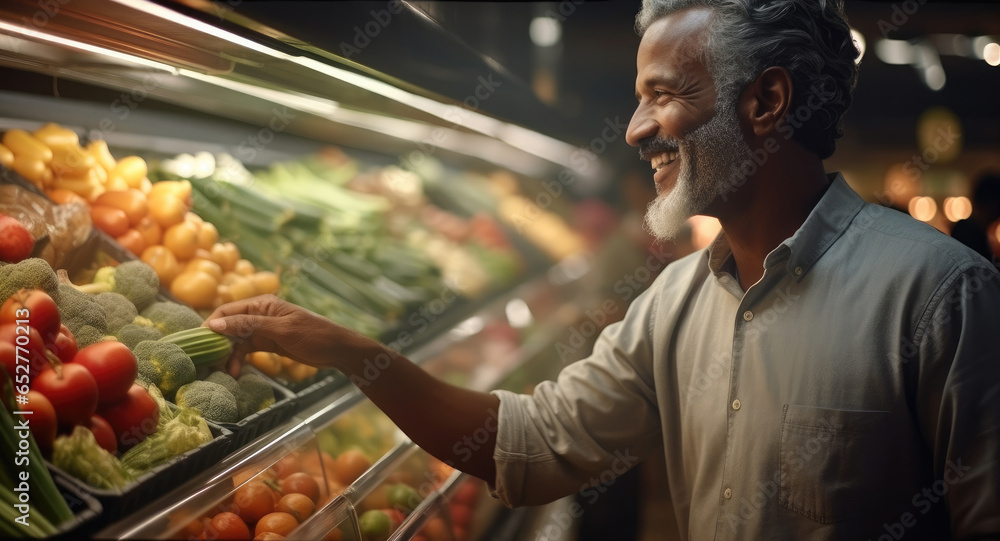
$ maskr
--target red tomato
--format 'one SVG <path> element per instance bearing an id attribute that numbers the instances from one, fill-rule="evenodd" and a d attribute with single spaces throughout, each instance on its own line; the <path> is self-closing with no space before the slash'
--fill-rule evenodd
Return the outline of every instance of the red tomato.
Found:
<path id="1" fill-rule="evenodd" d="M 104 449 L 113 454 L 117 454 L 117 442 L 115 434 L 112 428 L 108 422 L 100 416 L 95 414 L 90 419 L 90 423 L 88 427 L 94 435 L 97 442 Z"/>
<path id="2" fill-rule="evenodd" d="M 135 381 L 138 371 L 137 361 L 135 356 L 127 346 L 117 341 L 102 341 L 87 346 L 80 350 L 73 358 L 72 363 L 85 367 L 94 377 L 98 385 L 100 403 L 105 404 L 118 401 L 126 395 Z"/>
<path id="3" fill-rule="evenodd" d="M 155 432 L 159 417 L 159 406 L 141 385 L 133 384 L 124 398 L 114 403 L 101 405 L 97 413 L 110 424 L 117 438 L 119 449 L 124 452 L 143 440 L 147 436 Z"/>
<path id="4" fill-rule="evenodd" d="M 51 401 L 57 415 L 60 427 L 71 427 L 77 425 L 89 426 L 91 417 L 96 411 L 98 403 L 98 386 L 94 378 L 86 368 L 81 365 L 72 363 L 62 364 L 58 372 L 54 367 L 43 371 L 32 381 L 32 389 L 38 391 Z"/>
<path id="5" fill-rule="evenodd" d="M 16 324 L 29 326 L 37 330 L 46 344 L 54 340 L 59 331 L 60 325 L 60 316 L 57 305 L 47 293 L 38 289 L 22 289 L 6 300 L 0 307 L 0 324 Z"/>
<path id="6" fill-rule="evenodd" d="M 22 411 L 32 411 L 30 415 L 25 416 L 29 423 L 30 430 L 44 457 L 50 458 L 54 441 L 57 435 L 57 416 L 52 404 L 45 396 L 37 391 L 32 390 L 27 393 L 28 403 L 23 405 L 18 404 L 18 409 Z"/>
<path id="7" fill-rule="evenodd" d="M 15 385 L 15 391 L 19 385 L 29 385 L 44 370 L 51 367 L 45 353 L 45 347 L 42 337 L 36 329 L 14 324 L 0 325 L 0 344 L 6 344 L 0 350 L 6 368 L 10 377 Z M 17 367 L 20 359 L 20 368 Z"/>
<path id="8" fill-rule="evenodd" d="M 58 357 L 63 362 L 71 362 L 78 351 L 78 345 L 74 336 L 65 325 L 60 325 L 59 333 L 53 342 L 47 346 L 47 349 Z"/>
<path id="9" fill-rule="evenodd" d="M 29 257 L 33 251 L 35 242 L 31 234 L 24 225 L 14 218 L 6 215 L 0 215 L 0 260 L 12 263 L 17 263 Z"/>

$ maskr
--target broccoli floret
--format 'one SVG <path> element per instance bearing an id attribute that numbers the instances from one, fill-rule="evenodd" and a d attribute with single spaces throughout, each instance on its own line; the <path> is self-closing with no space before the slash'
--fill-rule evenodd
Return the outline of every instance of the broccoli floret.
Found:
<path id="1" fill-rule="evenodd" d="M 107 316 L 104 307 L 95 300 L 93 296 L 78 290 L 68 283 L 60 283 L 58 287 L 60 298 L 58 305 L 61 321 L 70 331 L 76 339 L 79 347 L 82 348 L 100 340 L 107 334 Z"/>
<path id="2" fill-rule="evenodd" d="M 245 410 L 246 401 L 244 399 L 242 390 L 237 380 L 222 370 L 210 373 L 203 381 L 219 384 L 226 388 L 235 398 L 239 409 L 239 414 L 241 419 L 246 416 L 254 412 Z"/>
<path id="3" fill-rule="evenodd" d="M 87 292 L 95 292 L 100 288 L 122 294 L 132 302 L 139 311 L 154 302 L 159 291 L 159 279 L 153 268 L 141 260 L 131 260 L 122 263 L 116 267 L 103 267 L 96 272 L 92 285 L 94 287 Z"/>
<path id="4" fill-rule="evenodd" d="M 165 397 L 169 399 L 182 386 L 192 382 L 196 379 L 196 368 L 189 356 L 175 343 L 146 340 L 138 343 L 133 350 L 137 360 L 139 374 L 144 380 L 157 386 Z"/>
<path id="5" fill-rule="evenodd" d="M 78 348 L 80 349 L 98 342 L 109 340 L 116 340 L 115 336 L 109 335 L 89 325 L 84 325 L 74 332 L 73 331 L 74 338 L 77 342 Z"/>
<path id="6" fill-rule="evenodd" d="M 0 302 L 8 298 L 21 289 L 42 289 L 47 293 L 58 303 L 60 299 L 58 289 L 59 281 L 56 274 L 48 263 L 42 258 L 29 258 L 15 264 L 3 265 L 0 274 Z"/>
<path id="7" fill-rule="evenodd" d="M 147 318 L 165 335 L 201 326 L 204 318 L 195 311 L 184 305 L 170 301 L 156 301 L 141 311 L 141 316 Z"/>
<path id="8" fill-rule="evenodd" d="M 94 300 L 103 307 L 106 313 L 106 331 L 114 335 L 122 326 L 132 323 L 136 316 L 138 316 L 138 312 L 134 305 L 122 294 L 113 292 L 102 292 L 93 296 Z"/>
<path id="9" fill-rule="evenodd" d="M 146 340 L 158 340 L 163 336 L 162 332 L 151 324 L 147 325 L 136 322 L 145 319 L 139 316 L 134 321 L 119 328 L 114 334 L 118 340 L 132 349 L 140 342 Z"/>
<path id="10" fill-rule="evenodd" d="M 258 374 L 252 373 L 244 373 L 239 377 L 238 382 L 243 396 L 244 404 L 241 410 L 248 412 L 248 414 L 257 412 L 275 403 L 274 391 L 268 381 Z"/>
<path id="11" fill-rule="evenodd" d="M 194 408 L 205 418 L 216 422 L 229 423 L 235 423 L 240 420 L 239 409 L 235 398 L 223 385 L 206 381 L 195 381 L 181 387 L 176 393 L 176 404 L 180 407 Z"/>

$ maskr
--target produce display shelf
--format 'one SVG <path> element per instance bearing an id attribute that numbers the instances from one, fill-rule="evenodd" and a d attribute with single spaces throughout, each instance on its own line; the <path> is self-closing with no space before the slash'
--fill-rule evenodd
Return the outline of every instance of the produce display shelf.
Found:
<path id="1" fill-rule="evenodd" d="M 206 422 L 213 435 L 212 440 L 173 458 L 169 461 L 153 468 L 136 478 L 133 482 L 119 490 L 95 488 L 71 475 L 50 463 L 46 464 L 51 471 L 72 483 L 79 491 L 96 499 L 102 506 L 99 523 L 105 524 L 126 516 L 138 509 L 146 503 L 169 491 L 177 484 L 177 480 L 194 477 L 210 468 L 228 454 L 231 449 L 230 431 L 214 423 Z"/>

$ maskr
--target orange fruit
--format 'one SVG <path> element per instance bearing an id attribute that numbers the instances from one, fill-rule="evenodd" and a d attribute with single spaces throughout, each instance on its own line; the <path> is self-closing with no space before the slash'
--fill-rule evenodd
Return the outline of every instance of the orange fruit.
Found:
<path id="1" fill-rule="evenodd" d="M 345 485 L 351 484 L 365 472 L 372 464 L 371 460 L 361 451 L 357 449 L 348 449 L 339 455 L 336 460 L 335 467 L 335 473 L 338 481 Z"/>

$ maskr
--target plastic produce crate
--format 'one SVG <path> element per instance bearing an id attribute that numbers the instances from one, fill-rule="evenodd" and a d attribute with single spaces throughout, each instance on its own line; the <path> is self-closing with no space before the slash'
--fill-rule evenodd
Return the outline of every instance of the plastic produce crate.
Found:
<path id="1" fill-rule="evenodd" d="M 77 490 L 96 499 L 103 509 L 98 522 L 105 525 L 130 513 L 152 500 L 173 489 L 180 481 L 194 476 L 204 471 L 224 458 L 232 448 L 230 438 L 232 433 L 227 429 L 211 422 L 207 422 L 213 436 L 212 440 L 194 449 L 188 451 L 141 475 L 131 484 L 119 490 L 102 489 L 91 486 L 49 463 L 49 469 L 72 484 Z"/>

